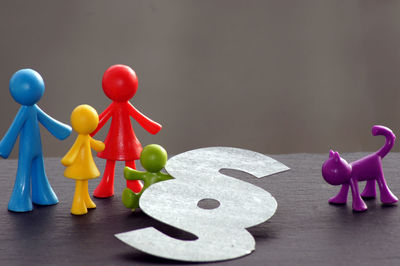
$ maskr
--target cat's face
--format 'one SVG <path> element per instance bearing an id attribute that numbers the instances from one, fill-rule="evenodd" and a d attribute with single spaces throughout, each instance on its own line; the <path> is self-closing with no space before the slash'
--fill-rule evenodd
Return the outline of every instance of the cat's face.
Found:
<path id="1" fill-rule="evenodd" d="M 326 182 L 332 185 L 340 185 L 348 182 L 351 176 L 352 169 L 351 165 L 347 163 L 347 161 L 341 158 L 338 152 L 334 152 L 331 150 L 329 155 L 329 159 L 325 161 L 322 167 L 322 175 Z"/>

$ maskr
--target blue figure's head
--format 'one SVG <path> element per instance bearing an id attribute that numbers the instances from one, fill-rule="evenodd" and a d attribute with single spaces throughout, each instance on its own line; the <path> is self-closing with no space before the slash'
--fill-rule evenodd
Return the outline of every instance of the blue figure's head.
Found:
<path id="1" fill-rule="evenodd" d="M 9 87 L 10 92 L 15 101 L 22 105 L 30 106 L 36 103 L 40 100 L 43 95 L 45 88 L 44 82 L 42 78 L 39 73 L 31 69 L 23 69 L 18 71 L 14 74 L 10 80 Z"/>

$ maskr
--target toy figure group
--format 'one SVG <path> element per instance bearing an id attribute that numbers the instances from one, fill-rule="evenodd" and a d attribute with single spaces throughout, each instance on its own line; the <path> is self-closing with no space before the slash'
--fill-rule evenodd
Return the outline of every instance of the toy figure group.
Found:
<path id="1" fill-rule="evenodd" d="M 97 168 L 92 157 L 91 148 L 98 152 L 98 157 L 106 159 L 106 165 L 102 180 L 94 192 L 94 196 L 100 198 L 111 197 L 114 193 L 114 175 L 116 161 L 125 161 L 127 177 L 127 188 L 124 192 L 124 204 L 131 207 L 138 205 L 134 202 L 141 196 L 142 185 L 139 180 L 145 180 L 145 188 L 151 184 L 171 177 L 160 172 L 165 165 L 167 156 L 166 152 L 160 145 L 150 145 L 148 149 L 151 154 L 143 155 L 145 168 L 154 174 L 149 176 L 160 176 L 161 180 L 144 177 L 133 177 L 135 172 L 135 160 L 139 159 L 142 147 L 132 128 L 130 117 L 134 118 L 142 127 L 152 134 L 157 134 L 163 127 L 139 112 L 129 101 L 136 94 L 138 82 L 135 72 L 129 67 L 125 65 L 114 65 L 107 69 L 103 76 L 102 83 L 103 91 L 113 102 L 99 115 L 90 105 L 80 105 L 74 109 L 71 115 L 71 126 L 78 134 L 76 141 L 66 155 L 62 158 L 61 163 L 66 167 L 64 175 L 77 181 L 71 210 L 71 214 L 80 215 L 87 213 L 87 209 L 97 207 L 88 194 L 88 180 L 100 176 L 100 172 Z M 41 99 L 45 89 L 43 80 L 39 73 L 31 69 L 23 69 L 16 72 L 11 78 L 9 86 L 11 95 L 21 107 L 12 124 L 0 143 L 0 156 L 4 158 L 8 157 L 19 135 L 20 136 L 18 168 L 14 188 L 8 206 L 8 210 L 16 212 L 24 212 L 33 210 L 32 203 L 42 205 L 52 205 L 58 203 L 57 197 L 49 183 L 44 168 L 43 155 L 39 127 L 39 121 L 52 135 L 61 140 L 65 139 L 71 134 L 71 127 L 56 120 L 49 116 L 38 107 L 36 103 Z M 110 128 L 104 143 L 92 138 L 107 122 L 111 118 Z"/>
<path id="2" fill-rule="evenodd" d="M 135 72 L 127 65 L 113 65 L 105 71 L 102 81 L 103 91 L 112 102 L 100 115 L 90 105 L 80 105 L 74 109 L 71 115 L 71 126 L 78 134 L 76 141 L 60 162 L 66 167 L 64 176 L 76 180 L 75 192 L 71 210 L 72 214 L 81 215 L 87 213 L 87 209 L 96 207 L 88 193 L 88 180 L 101 176 L 92 157 L 91 149 L 96 150 L 98 157 L 107 160 L 102 180 L 93 193 L 95 197 L 106 198 L 114 195 L 114 176 L 116 161 L 126 161 L 124 174 L 127 181 L 127 188 L 123 191 L 122 200 L 125 206 L 134 210 L 139 207 L 139 199 L 145 189 L 156 182 L 167 180 L 173 177 L 161 172 L 167 161 L 167 152 L 160 145 L 148 145 L 143 149 L 132 128 L 130 117 L 134 118 L 145 130 L 152 134 L 158 133 L 163 127 L 139 112 L 129 101 L 137 92 L 138 82 Z M 10 128 L 0 142 L 0 156 L 5 158 L 9 156 L 18 137 L 20 135 L 18 168 L 14 186 L 8 206 L 9 211 L 20 212 L 32 211 L 33 204 L 50 205 L 58 203 L 58 199 L 49 183 L 45 172 L 39 126 L 39 121 L 52 135 L 61 140 L 66 139 L 71 134 L 71 127 L 54 119 L 41 110 L 36 103 L 42 98 L 45 88 L 41 75 L 32 69 L 23 69 L 16 72 L 10 80 L 9 88 L 11 95 L 21 106 Z M 353 163 L 348 163 L 336 152 L 331 151 L 328 160 L 322 165 L 322 175 L 329 184 L 342 186 L 338 194 L 328 201 L 333 204 L 344 204 L 347 200 L 347 195 L 350 187 L 353 197 L 353 210 L 364 211 L 368 209 L 362 198 L 376 197 L 375 182 L 379 185 L 381 201 L 385 204 L 393 204 L 399 199 L 390 191 L 383 174 L 381 161 L 394 145 L 395 136 L 390 129 L 382 126 L 374 126 L 372 130 L 373 135 L 382 135 L 386 137 L 386 143 L 380 150 Z M 92 138 L 111 118 L 111 125 L 104 143 Z M 136 171 L 135 162 L 139 158 L 146 172 Z M 357 184 L 360 181 L 368 181 L 364 190 L 360 195 Z"/>

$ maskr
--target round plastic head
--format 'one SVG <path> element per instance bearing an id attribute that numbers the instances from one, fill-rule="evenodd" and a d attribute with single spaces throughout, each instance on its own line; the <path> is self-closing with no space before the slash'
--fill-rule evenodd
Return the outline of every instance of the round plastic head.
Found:
<path id="1" fill-rule="evenodd" d="M 11 94 L 15 101 L 22 105 L 26 105 L 29 106 L 33 105 L 39 101 L 43 95 L 45 88 L 44 81 L 39 73 L 31 69 L 23 69 L 18 71 L 14 74 L 10 80 L 9 85 L 9 89 Z"/>
<path id="2" fill-rule="evenodd" d="M 168 156 L 166 151 L 162 146 L 155 144 L 150 144 L 152 145 L 148 145 L 141 151 L 140 161 L 143 167 L 149 172 L 155 173 L 161 171 L 159 170 L 163 169 L 166 164 Z"/>
<path id="3" fill-rule="evenodd" d="M 138 80 L 136 74 L 129 66 L 123 65 L 113 65 L 105 71 L 103 76 L 102 83 L 103 90 L 107 97 L 114 101 L 123 102 L 127 101 L 132 98 L 135 94 L 137 90 L 138 86 Z"/>
<path id="4" fill-rule="evenodd" d="M 76 107 L 73 111 L 71 115 L 71 124 L 74 130 L 79 134 L 89 134 L 95 130 L 96 129 L 99 122 L 99 118 L 97 113 L 95 109 L 92 107 L 88 105 L 84 104 L 85 105 L 80 105 Z"/>
<path id="5" fill-rule="evenodd" d="M 334 152 L 331 150 L 329 155 L 329 159 L 325 161 L 322 167 L 322 175 L 326 182 L 332 185 L 340 185 L 348 182 L 351 177 L 352 168 L 350 164 L 347 163 L 347 161 L 340 157 L 339 153 L 338 152 Z"/>

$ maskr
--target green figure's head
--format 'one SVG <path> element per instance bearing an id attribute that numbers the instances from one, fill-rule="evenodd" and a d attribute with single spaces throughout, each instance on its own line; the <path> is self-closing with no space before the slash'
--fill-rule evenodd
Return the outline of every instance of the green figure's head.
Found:
<path id="1" fill-rule="evenodd" d="M 161 146 L 156 144 L 153 144 L 145 146 L 141 153 L 140 160 L 141 163 L 144 168 L 149 172 L 155 173 L 158 172 L 165 167 L 168 158 L 166 150 Z"/>

